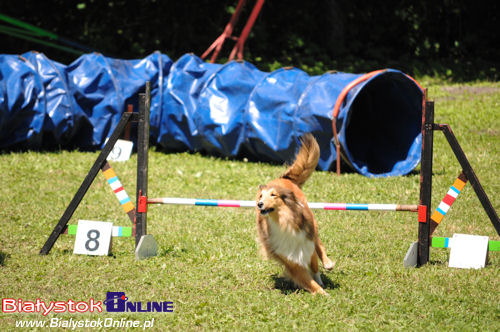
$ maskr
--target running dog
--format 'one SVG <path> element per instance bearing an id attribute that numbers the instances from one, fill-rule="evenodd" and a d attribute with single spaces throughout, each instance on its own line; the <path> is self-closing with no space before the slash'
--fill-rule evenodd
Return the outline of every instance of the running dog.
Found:
<path id="1" fill-rule="evenodd" d="M 302 144 L 294 162 L 279 178 L 259 187 L 256 204 L 258 239 L 263 253 L 266 257 L 276 260 L 284 266 L 286 277 L 291 279 L 297 286 L 314 294 L 318 293 L 328 295 L 324 290 L 324 286 L 320 276 L 318 264 L 318 256 L 326 270 L 331 270 L 335 264 L 327 257 L 326 251 L 318 236 L 318 227 L 312 212 L 308 206 L 306 198 L 301 189 L 303 185 L 315 169 L 319 159 L 319 146 L 312 134 L 306 134 L 301 140 Z"/>

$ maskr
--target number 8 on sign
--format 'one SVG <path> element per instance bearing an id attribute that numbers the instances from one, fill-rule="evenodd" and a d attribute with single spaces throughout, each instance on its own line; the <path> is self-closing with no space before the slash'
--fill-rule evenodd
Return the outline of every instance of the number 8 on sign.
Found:
<path id="1" fill-rule="evenodd" d="M 73 254 L 98 255 L 107 255 L 109 251 L 112 233 L 113 224 L 110 222 L 106 222 L 83 220 L 79 220 L 75 240 L 74 249 Z"/>
<path id="2" fill-rule="evenodd" d="M 87 235 L 88 239 L 85 243 L 85 248 L 89 251 L 96 251 L 99 247 L 99 242 L 97 241 L 98 237 L 99 239 L 100 233 L 98 230 L 92 229 L 87 232 Z M 90 242 L 94 242 L 95 244 L 91 247 Z M 94 234 L 94 236 L 91 235 Z"/>

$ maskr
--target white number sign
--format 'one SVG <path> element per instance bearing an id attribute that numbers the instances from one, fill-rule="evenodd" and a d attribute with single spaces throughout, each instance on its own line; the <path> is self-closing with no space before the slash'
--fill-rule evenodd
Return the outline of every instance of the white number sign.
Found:
<path id="1" fill-rule="evenodd" d="M 464 268 L 472 268 L 477 269 L 485 267 L 487 258 L 489 238 L 486 236 L 480 236 L 464 234 L 455 234 L 451 240 L 451 248 L 449 262 L 449 267 Z"/>
<path id="2" fill-rule="evenodd" d="M 132 152 L 133 146 L 133 142 L 131 141 L 124 140 L 118 139 L 113 149 L 108 156 L 107 160 L 114 161 L 125 161 L 129 160 Z"/>
<path id="3" fill-rule="evenodd" d="M 84 220 L 79 220 L 77 228 L 73 254 L 98 255 L 107 255 L 109 252 L 111 240 L 113 224 L 112 222 L 107 222 Z"/>

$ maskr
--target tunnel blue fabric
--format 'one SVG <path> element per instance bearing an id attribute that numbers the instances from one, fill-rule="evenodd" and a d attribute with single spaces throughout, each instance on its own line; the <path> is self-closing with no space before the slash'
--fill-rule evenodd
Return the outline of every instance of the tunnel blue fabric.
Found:
<path id="1" fill-rule="evenodd" d="M 156 51 L 143 59 L 128 60 L 109 58 L 97 53 L 85 54 L 69 65 L 63 65 L 36 52 L 29 52 L 21 55 L 0 55 L 0 149 L 32 149 L 65 148 L 96 149 L 101 148 L 114 129 L 127 105 L 131 104 L 137 109 L 138 93 L 144 90 L 146 80 L 151 82 L 150 136 L 152 143 L 167 151 L 190 151 L 225 157 L 281 163 L 292 161 L 302 135 L 311 132 L 317 138 L 321 151 L 318 169 L 325 170 L 335 169 L 336 154 L 332 128 L 332 110 L 343 89 L 362 74 L 331 72 L 312 77 L 297 68 L 282 68 L 269 73 L 261 71 L 250 63 L 233 61 L 225 64 L 209 64 L 192 54 L 186 54 L 174 62 L 165 54 Z M 388 69 L 351 88 L 343 101 L 336 122 L 344 161 L 360 174 L 371 177 L 403 175 L 413 170 L 420 161 L 421 137 L 420 131 L 422 90 L 415 81 L 400 71 Z"/>

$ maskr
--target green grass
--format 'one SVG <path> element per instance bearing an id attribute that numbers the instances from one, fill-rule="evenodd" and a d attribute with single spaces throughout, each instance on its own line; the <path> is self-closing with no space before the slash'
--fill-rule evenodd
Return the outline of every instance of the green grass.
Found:
<path id="1" fill-rule="evenodd" d="M 130 301 L 174 301 L 174 313 L 80 314 L 0 314 L 0 331 L 15 330 L 16 320 L 61 318 L 74 320 L 108 318 L 146 321 L 154 318 L 154 330 L 322 330 L 423 330 L 498 331 L 500 327 L 500 253 L 490 253 L 488 266 L 480 271 L 447 268 L 449 249 L 431 249 L 431 264 L 418 269 L 403 269 L 402 261 L 408 247 L 417 237 L 416 214 L 388 212 L 337 212 L 315 211 L 322 239 L 330 256 L 338 263 L 332 272 L 321 271 L 329 297 L 313 296 L 302 290 L 297 290 L 281 278 L 281 267 L 259 257 L 257 252 L 254 211 L 246 209 L 172 206 L 151 206 L 148 212 L 148 233 L 153 234 L 159 245 L 158 257 L 136 262 L 133 254 L 134 242 L 131 238 L 114 238 L 112 257 L 91 257 L 72 254 L 74 236 L 61 236 L 49 255 L 41 257 L 38 253 L 97 156 L 93 153 L 63 151 L 54 153 L 8 153 L 0 155 L 0 170 L 3 175 L 0 193 L 0 220 L 2 228 L 0 239 L 0 298 L 87 301 L 91 298 L 103 301 L 107 291 L 125 291 Z M 479 83 L 472 85 L 442 85 L 431 83 L 428 96 L 435 101 L 436 123 L 450 123 L 496 211 L 500 206 L 500 83 Z M 283 167 L 264 164 L 225 160 L 188 153 L 166 154 L 150 149 L 149 192 L 151 197 L 189 197 L 252 200 L 258 186 L 281 173 Z M 310 201 L 339 202 L 418 203 L 419 177 L 418 170 L 408 176 L 385 179 L 370 179 L 351 173 L 336 177 L 332 173 L 316 172 L 303 188 Z M 471 188 L 468 184 L 436 232 L 435 236 L 451 236 L 455 233 L 486 235 L 495 240 L 499 238 Z M 96 179 L 71 220 L 85 219 L 111 221 L 116 225 L 129 226 L 129 222 L 101 174 Z M 436 131 L 432 206 L 438 204 L 461 170 L 441 133 Z M 136 159 L 135 154 L 129 162 L 112 164 L 128 193 L 135 198 L 135 172 Z"/>

